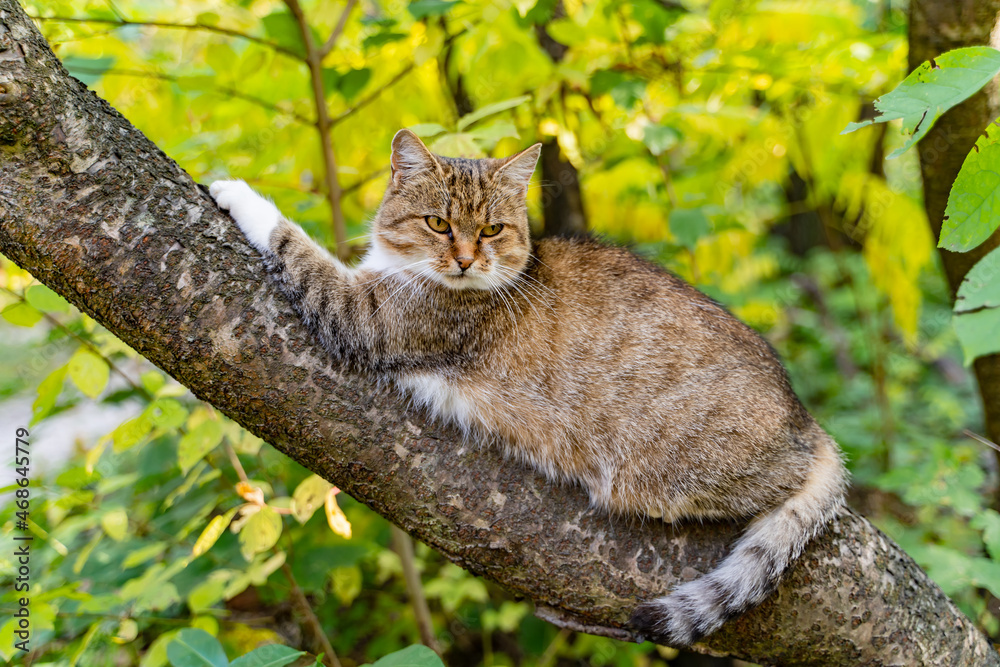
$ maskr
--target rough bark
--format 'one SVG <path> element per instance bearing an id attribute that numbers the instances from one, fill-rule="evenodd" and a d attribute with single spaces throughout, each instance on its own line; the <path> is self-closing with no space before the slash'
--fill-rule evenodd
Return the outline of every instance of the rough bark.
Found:
<path id="1" fill-rule="evenodd" d="M 984 90 L 944 114 L 918 145 L 926 212 L 935 239 L 939 237 L 949 192 L 965 158 L 986 127 L 1000 116 L 1000 99 L 995 81 Z M 1000 11 L 1000 0 L 910 0 L 909 67 L 911 71 L 924 62 L 947 51 L 960 47 L 990 45 L 1000 48 L 1000 33 L 996 30 Z M 987 435 L 993 442 L 1000 443 L 1000 353 L 976 359 L 974 368 L 984 408 L 984 417 Z M 953 295 L 972 266 L 990 251 L 1000 246 L 1000 230 L 977 248 L 964 254 L 940 249 L 943 267 Z M 1000 497 L 993 503 L 1000 507 Z"/>
<path id="2" fill-rule="evenodd" d="M 362 379 L 333 366 L 263 274 L 259 257 L 198 185 L 119 114 L 66 73 L 14 0 L 0 2 L 0 250 L 90 315 L 206 401 L 465 568 L 535 602 L 539 615 L 563 626 L 624 639 L 633 637 L 624 625 L 636 600 L 657 595 L 715 565 L 740 530 L 740 525 L 667 526 L 659 523 L 633 524 L 593 512 L 580 488 L 555 486 L 534 473 L 431 422 Z M 848 510 L 810 547 L 771 599 L 704 642 L 699 649 L 769 664 L 860 665 L 1000 665 L 1000 656 L 909 557 L 864 519 Z"/>

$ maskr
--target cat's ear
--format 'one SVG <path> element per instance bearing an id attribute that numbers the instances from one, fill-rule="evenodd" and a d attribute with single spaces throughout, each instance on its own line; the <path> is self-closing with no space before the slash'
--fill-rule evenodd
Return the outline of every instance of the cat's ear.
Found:
<path id="1" fill-rule="evenodd" d="M 542 144 L 538 143 L 506 159 L 498 169 L 498 175 L 509 184 L 519 189 L 522 194 L 526 193 L 531 178 L 535 170 L 539 158 Z"/>
<path id="2" fill-rule="evenodd" d="M 402 129 L 397 132 L 392 141 L 392 153 L 390 162 L 393 185 L 397 187 L 406 179 L 418 173 L 428 170 L 433 170 L 438 168 L 437 162 L 432 154 L 415 133 L 408 129 Z"/>

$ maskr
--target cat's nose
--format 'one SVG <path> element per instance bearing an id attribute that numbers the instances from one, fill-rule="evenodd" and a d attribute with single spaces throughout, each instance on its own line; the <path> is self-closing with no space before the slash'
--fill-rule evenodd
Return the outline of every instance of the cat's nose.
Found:
<path id="1" fill-rule="evenodd" d="M 471 266 L 475 260 L 471 257 L 455 257 L 456 261 L 460 268 L 463 272 L 467 270 Z"/>

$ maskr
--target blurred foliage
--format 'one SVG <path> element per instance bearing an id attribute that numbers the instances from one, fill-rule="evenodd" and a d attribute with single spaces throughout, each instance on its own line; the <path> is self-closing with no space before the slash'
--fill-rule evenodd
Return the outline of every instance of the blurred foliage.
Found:
<path id="1" fill-rule="evenodd" d="M 441 153 L 503 156 L 538 140 L 553 140 L 580 173 L 589 225 L 693 281 L 767 336 L 788 363 L 796 391 L 844 449 L 855 477 L 853 502 L 909 551 L 986 632 L 997 635 L 995 597 L 1000 597 L 1000 515 L 992 508 L 997 492 L 996 458 L 965 432 L 982 428 L 975 388 L 961 364 L 947 293 L 923 211 L 915 151 L 882 161 L 908 138 L 877 124 L 845 138 L 837 134 L 846 124 L 868 120 L 866 102 L 887 93 L 906 73 L 905 8 L 866 0 L 767 2 L 641 0 L 637 2 L 528 0 L 365 2 L 354 7 L 320 69 L 349 238 L 363 247 L 365 224 L 384 191 L 391 137 L 399 127 L 412 127 Z M 32 643 L 36 665 L 169 665 L 184 643 L 218 641 L 226 662 L 270 642 L 322 653 L 308 620 L 315 615 L 345 667 L 385 659 L 421 640 L 386 522 L 200 402 L 91 320 L 5 260 L 0 280 L 5 347 L 0 348 L 0 399 L 30 407 L 32 440 L 62 441 L 81 415 L 112 415 L 103 435 L 76 442 L 64 459 L 31 471 Z M 289 7 L 276 0 L 137 2 L 102 0 L 25 1 L 67 69 L 107 100 L 200 182 L 231 176 L 247 179 L 324 243 L 334 245 L 327 170 L 315 125 L 317 114 L 301 32 Z M 529 607 L 417 545 L 416 560 L 446 664 L 645 666 L 673 661 L 677 652 L 560 631 L 531 616 Z M 305 2 L 313 44 L 323 45 L 341 17 L 343 3 Z M 3 610 L 12 609 L 15 565 L 9 553 L 0 554 Z M 14 660 L 13 625 L 7 612 L 0 614 L 0 657 Z M 0 515 L 5 540 L 17 531 L 17 505 L 9 496 Z M 540 45 L 539 27 L 568 50 L 557 64 Z M 534 218 L 553 183 L 539 183 L 528 194 Z"/>

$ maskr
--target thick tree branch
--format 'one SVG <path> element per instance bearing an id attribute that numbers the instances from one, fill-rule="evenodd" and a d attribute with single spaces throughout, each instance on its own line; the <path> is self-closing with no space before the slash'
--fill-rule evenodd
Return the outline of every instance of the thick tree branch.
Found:
<path id="1" fill-rule="evenodd" d="M 711 569 L 741 530 L 739 525 L 672 526 L 615 519 L 592 510 L 580 488 L 555 486 L 534 473 L 429 421 L 364 380 L 333 366 L 262 272 L 260 259 L 203 189 L 115 111 L 67 74 L 14 0 L 0 2 L 0 251 L 77 305 L 206 401 L 465 568 L 535 602 L 540 614 L 560 625 L 627 639 L 626 621 L 637 600 L 660 595 L 680 581 Z M 1000 656 L 906 554 L 861 517 L 847 511 L 805 552 L 772 599 L 711 637 L 698 648 L 769 664 L 866 665 L 1000 665 Z"/>

